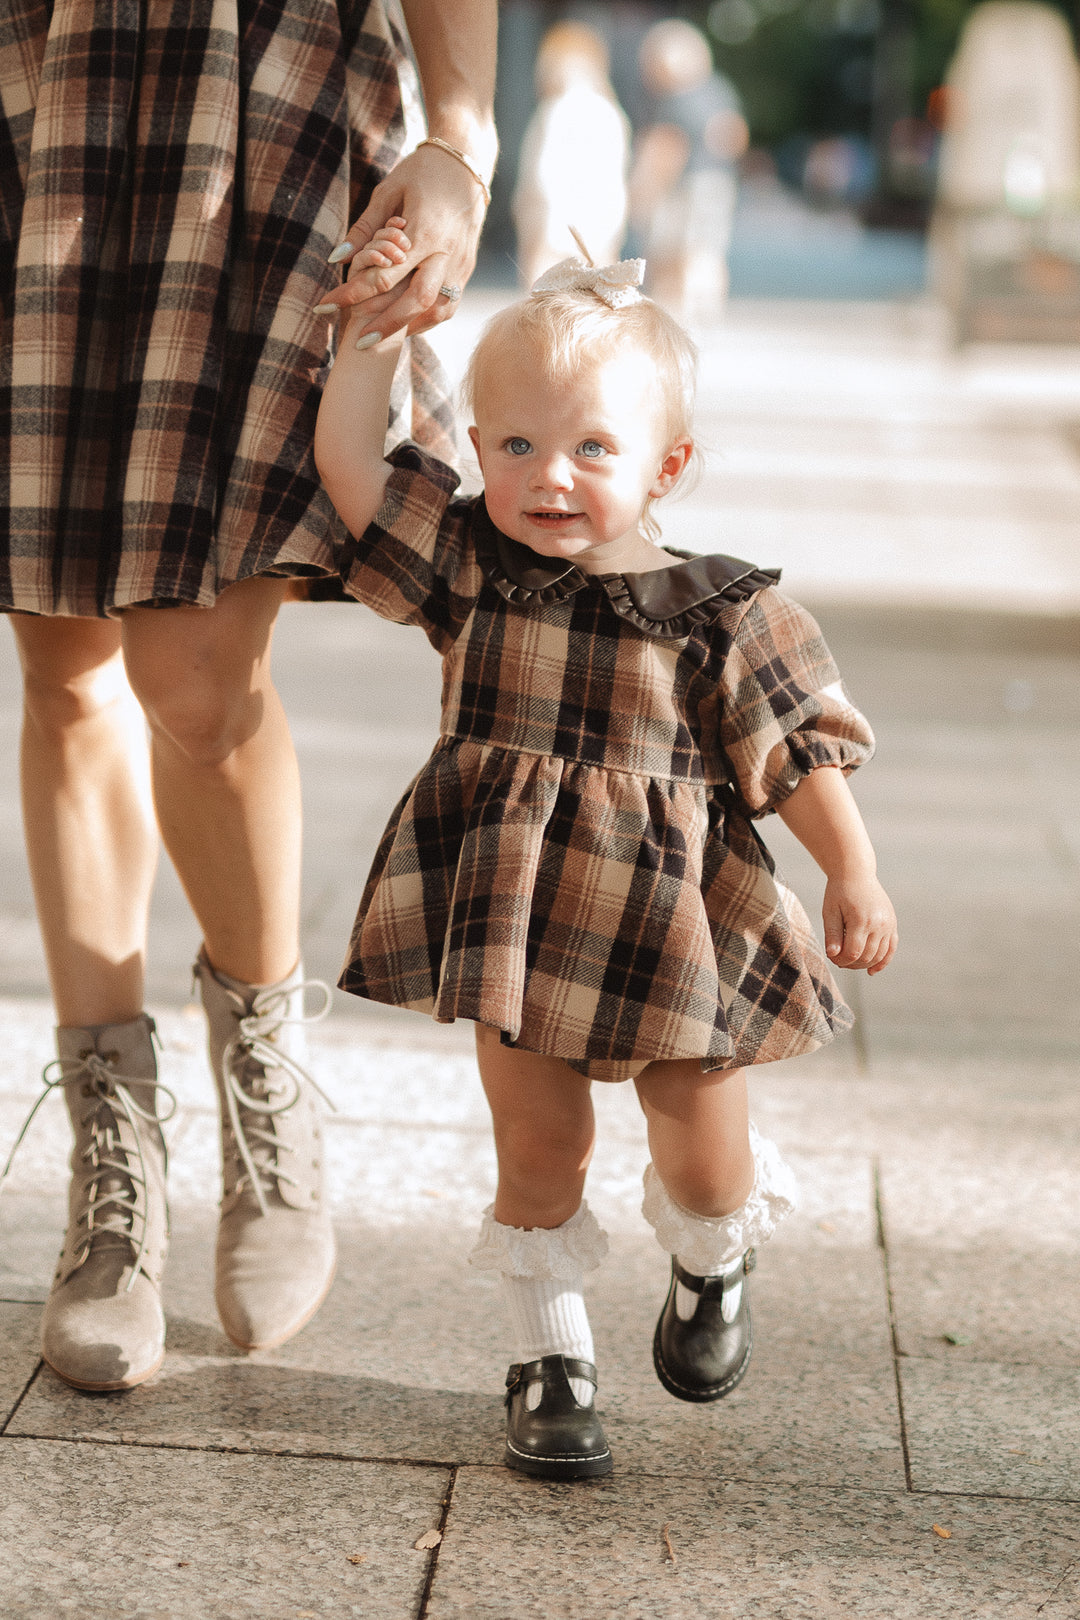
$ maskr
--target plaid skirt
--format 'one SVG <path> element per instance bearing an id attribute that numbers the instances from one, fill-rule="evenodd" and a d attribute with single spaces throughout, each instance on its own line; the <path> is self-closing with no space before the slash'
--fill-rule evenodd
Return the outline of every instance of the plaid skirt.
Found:
<path id="1" fill-rule="evenodd" d="M 851 1027 L 852 1015 L 840 996 L 803 906 L 775 873 L 774 865 L 729 791 L 697 781 L 664 780 L 445 736 L 392 815 L 370 872 L 339 984 L 354 994 L 428 1013 L 440 1022 L 468 1019 L 500 1029 L 507 1044 L 558 1057 L 593 1080 L 622 1081 L 654 1059 L 697 1059 L 706 1072 L 774 1061 L 810 1052 Z"/>
<path id="2" fill-rule="evenodd" d="M 52 615 L 107 616 L 134 604 L 211 604 L 226 585 L 259 574 L 336 577 L 337 521 L 316 477 L 311 446 L 321 386 L 332 358 L 333 324 L 309 311 L 342 274 L 325 262 L 376 184 L 421 132 L 419 95 L 404 40 L 377 0 L 10 0 L 0 16 L 0 609 Z M 408 433 L 453 458 L 452 417 L 442 376 L 429 348 L 414 341 L 410 373 L 404 366 L 392 437 Z"/>

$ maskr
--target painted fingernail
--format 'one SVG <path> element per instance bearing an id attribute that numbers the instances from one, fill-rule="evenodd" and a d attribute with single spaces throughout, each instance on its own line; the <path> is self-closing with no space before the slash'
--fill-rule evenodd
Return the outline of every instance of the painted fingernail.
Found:
<path id="1" fill-rule="evenodd" d="M 312 312 L 317 315 L 328 315 L 337 313 L 338 305 L 329 303 L 322 303 L 313 307 Z"/>
<path id="2" fill-rule="evenodd" d="M 345 241 L 340 244 L 329 254 L 327 262 L 331 265 L 337 264 L 352 256 L 357 250 L 355 245 L 349 241 Z"/>
<path id="3" fill-rule="evenodd" d="M 365 350 L 372 347 L 381 341 L 381 334 L 376 331 L 371 331 L 362 335 L 356 342 L 355 346 L 357 350 Z"/>

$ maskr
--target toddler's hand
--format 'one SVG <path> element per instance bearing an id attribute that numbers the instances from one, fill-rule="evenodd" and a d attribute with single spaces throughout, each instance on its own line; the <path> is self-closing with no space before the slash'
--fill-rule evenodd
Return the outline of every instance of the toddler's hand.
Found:
<path id="1" fill-rule="evenodd" d="M 350 280 L 361 270 L 376 268 L 384 268 L 403 263 L 411 250 L 412 243 L 404 231 L 406 221 L 401 216 L 394 216 L 383 226 L 377 230 L 366 246 L 353 255 L 350 265 Z"/>
<path id="2" fill-rule="evenodd" d="M 870 975 L 880 972 L 892 958 L 897 947 L 898 935 L 895 913 L 890 900 L 875 876 L 855 878 L 830 878 L 827 882 L 822 910 L 827 954 L 833 965 L 853 969 L 866 969 Z"/>
<path id="3" fill-rule="evenodd" d="M 343 309 L 347 314 L 357 310 L 357 301 L 376 297 L 388 291 L 392 283 L 389 273 L 405 261 L 413 245 L 404 230 L 406 220 L 396 215 L 376 231 L 368 243 L 354 253 L 349 266 L 348 285 L 354 289 L 348 302 L 343 301 L 345 287 L 338 287 L 313 309 L 313 313 L 319 315 L 336 313 Z"/>

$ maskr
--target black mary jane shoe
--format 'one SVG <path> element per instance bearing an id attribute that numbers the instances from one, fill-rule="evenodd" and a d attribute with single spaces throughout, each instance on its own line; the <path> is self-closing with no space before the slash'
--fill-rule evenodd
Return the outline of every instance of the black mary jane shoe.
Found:
<path id="1" fill-rule="evenodd" d="M 580 1406 L 568 1381 L 573 1377 L 589 1381 L 595 1390 L 597 1379 L 595 1366 L 589 1362 L 557 1354 L 509 1367 L 506 1381 L 507 1431 L 505 1457 L 506 1466 L 535 1477 L 558 1480 L 571 1480 L 610 1474 L 613 1466 L 611 1454 L 593 1405 Z M 533 1381 L 540 1381 L 543 1387 L 540 1402 L 533 1411 L 526 1408 L 526 1390 Z"/>
<path id="2" fill-rule="evenodd" d="M 756 1262 L 753 1248 L 744 1255 L 741 1268 L 734 1276 L 704 1278 L 685 1271 L 673 1256 L 670 1288 L 654 1334 L 653 1359 L 658 1378 L 667 1391 L 678 1399 L 690 1402 L 710 1402 L 723 1398 L 737 1386 L 749 1367 L 752 1348 L 752 1331 L 747 1277 Z M 696 1310 L 690 1320 L 682 1320 L 676 1311 L 676 1288 L 677 1282 L 699 1295 Z M 738 1282 L 742 1284 L 740 1299 L 732 1321 L 725 1320 L 723 1308 L 724 1297 Z"/>

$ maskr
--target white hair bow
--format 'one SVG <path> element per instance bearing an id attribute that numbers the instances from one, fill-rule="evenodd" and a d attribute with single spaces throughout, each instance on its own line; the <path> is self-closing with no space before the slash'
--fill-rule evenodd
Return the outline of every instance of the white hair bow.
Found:
<path id="1" fill-rule="evenodd" d="M 590 291 L 615 310 L 637 302 L 642 296 L 640 289 L 644 278 L 645 259 L 625 260 L 613 265 L 599 267 L 587 265 L 579 258 L 570 257 L 551 267 L 533 284 L 532 293 L 568 291 Z"/>

